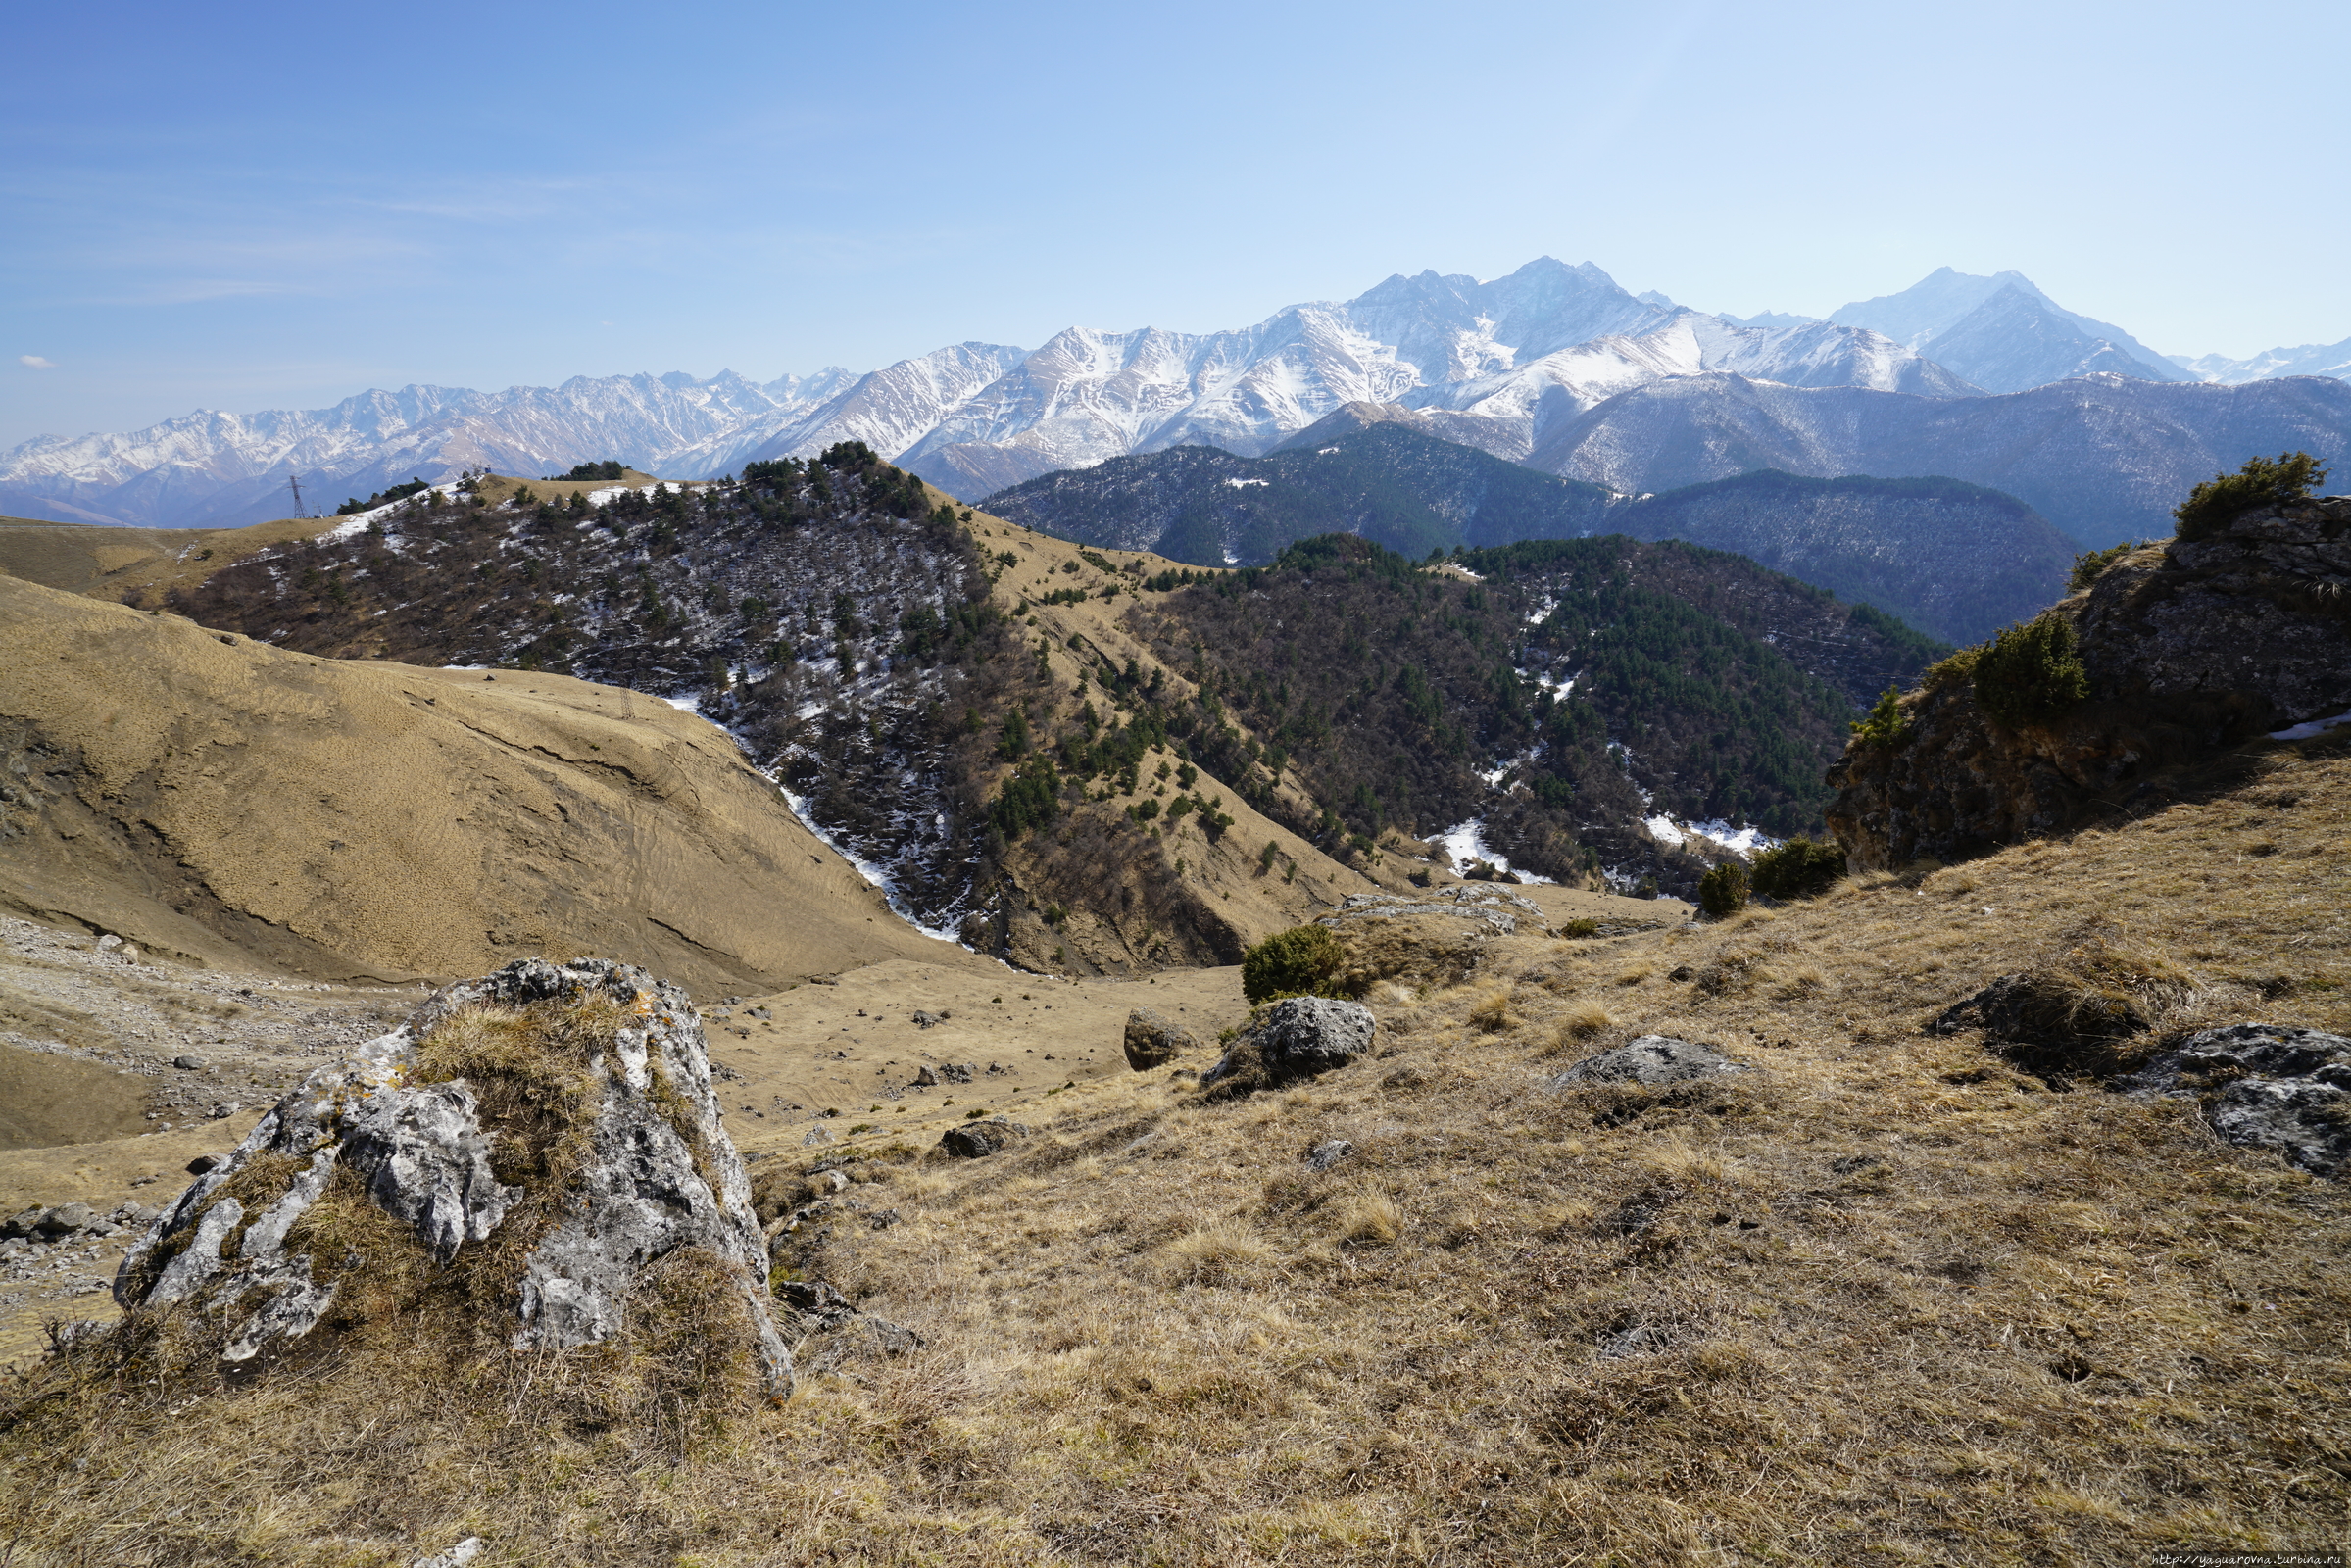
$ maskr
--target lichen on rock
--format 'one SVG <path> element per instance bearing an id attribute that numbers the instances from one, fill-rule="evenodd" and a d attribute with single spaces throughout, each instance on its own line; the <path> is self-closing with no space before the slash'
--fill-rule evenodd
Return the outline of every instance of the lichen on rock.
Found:
<path id="1" fill-rule="evenodd" d="M 235 1152 L 189 1187 L 122 1261 L 116 1298 L 133 1311 L 183 1307 L 219 1325 L 223 1363 L 248 1364 L 333 1331 L 404 1315 L 455 1312 L 520 1352 L 620 1342 L 646 1327 L 637 1317 L 691 1305 L 706 1335 L 739 1329 L 744 1350 L 771 1395 L 788 1389 L 792 1362 L 768 1313 L 761 1238 L 743 1166 L 723 1129 L 699 1018 L 685 993 L 633 967 L 592 958 L 558 964 L 531 958 L 439 992 L 398 1028 L 314 1074 L 267 1114 Z"/>

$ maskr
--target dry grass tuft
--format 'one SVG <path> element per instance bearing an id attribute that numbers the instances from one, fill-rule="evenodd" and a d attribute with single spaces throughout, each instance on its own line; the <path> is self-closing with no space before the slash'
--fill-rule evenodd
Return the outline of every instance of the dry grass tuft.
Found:
<path id="1" fill-rule="evenodd" d="M 1384 1247 L 1396 1243 L 1403 1234 L 1406 1222 L 1403 1210 L 1391 1199 L 1379 1193 L 1350 1197 L 1338 1208 L 1335 1229 L 1339 1240 L 1347 1244 L 1362 1247 Z"/>
<path id="2" fill-rule="evenodd" d="M 1471 1024 L 1490 1033 L 1498 1033 L 1510 1027 L 1514 1021 L 1509 995 L 1506 991 L 1494 991 L 1470 1008 L 1467 1017 Z"/>
<path id="3" fill-rule="evenodd" d="M 1550 1046 L 1553 1054 L 1587 1043 L 1615 1027 L 1617 1020 L 1606 1007 L 1595 1002 L 1584 1002 L 1570 1006 L 1557 1023 Z"/>

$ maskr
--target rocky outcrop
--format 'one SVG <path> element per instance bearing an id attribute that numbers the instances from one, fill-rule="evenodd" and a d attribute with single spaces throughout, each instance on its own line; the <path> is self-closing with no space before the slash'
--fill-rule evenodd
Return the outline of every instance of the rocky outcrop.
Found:
<path id="1" fill-rule="evenodd" d="M 1369 1008 L 1355 1003 L 1317 997 L 1293 997 L 1273 1004 L 1255 1026 L 1233 1040 L 1221 1060 L 1200 1080 L 1212 1099 L 1229 1099 L 1340 1068 L 1369 1053 L 1377 1023 Z"/>
<path id="2" fill-rule="evenodd" d="M 1167 1064 L 1186 1052 L 1199 1048 L 1198 1039 L 1151 1008 L 1135 1008 L 1130 1014 L 1123 1030 L 1123 1052 L 1132 1070 L 1146 1071 Z"/>
<path id="3" fill-rule="evenodd" d="M 1900 704 L 1907 733 L 1891 745 L 1857 737 L 1828 775 L 1839 791 L 1826 818 L 1857 869 L 1891 867 L 1925 858 L 1957 860 L 2020 840 L 2103 821 L 2163 798 L 2150 773 L 2208 758 L 2223 748 L 2351 709 L 2351 498 L 2337 497 L 2259 509 L 2205 540 L 2177 540 L 2125 555 L 2086 589 L 2049 612 L 2072 621 L 2088 686 L 2086 699 L 2048 723 L 2008 727 L 1993 722 L 1979 706 L 1965 662 L 1941 665 Z"/>
<path id="4" fill-rule="evenodd" d="M 2310 1029 L 2246 1023 L 2198 1032 L 2160 1054 L 2137 1072 L 2115 1081 L 2115 1089 L 2195 1097 L 2212 1131 L 2231 1144 L 2268 1150 L 2315 1175 L 2339 1176 L 2351 1167 L 2351 1038 Z"/>
<path id="5" fill-rule="evenodd" d="M 664 1281 L 690 1270 L 706 1285 L 701 1299 L 731 1295 L 740 1311 L 714 1313 L 705 1333 L 739 1329 L 771 1393 L 788 1386 L 792 1361 L 767 1313 L 762 1241 L 744 1169 L 721 1123 L 699 1019 L 685 993 L 635 968 L 598 959 L 555 964 L 533 958 L 439 992 L 399 1028 L 314 1074 L 267 1114 L 233 1154 L 190 1185 L 122 1263 L 115 1296 L 128 1309 L 180 1305 L 222 1324 L 224 1362 L 247 1363 L 333 1326 L 348 1295 L 414 1309 L 459 1281 L 470 1311 L 496 1300 L 509 1316 L 501 1331 L 515 1351 L 564 1348 L 626 1338 L 636 1311 L 659 1309 Z"/>

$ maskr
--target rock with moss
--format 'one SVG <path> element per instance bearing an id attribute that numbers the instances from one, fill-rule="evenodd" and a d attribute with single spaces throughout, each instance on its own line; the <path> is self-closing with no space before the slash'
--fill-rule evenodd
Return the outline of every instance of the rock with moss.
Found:
<path id="1" fill-rule="evenodd" d="M 269 1111 L 233 1154 L 204 1174 L 165 1210 L 121 1265 L 114 1293 L 133 1312 L 177 1306 L 219 1326 L 223 1362 L 245 1363 L 387 1319 L 455 1312 L 477 1319 L 518 1352 L 626 1342 L 649 1319 L 691 1316 L 701 1336 L 739 1339 L 738 1353 L 771 1394 L 789 1387 L 791 1360 L 766 1306 L 763 1244 L 744 1168 L 722 1125 L 699 1016 L 683 992 L 633 967 L 597 959 L 557 964 L 532 958 L 439 992 L 398 1028 L 317 1072 Z"/>
<path id="2" fill-rule="evenodd" d="M 1167 1064 L 1185 1053 L 1198 1048 L 1199 1042 L 1194 1035 L 1150 1007 L 1138 1007 L 1130 1012 L 1123 1033 L 1123 1051 L 1130 1067 L 1136 1071 L 1148 1071 Z"/>

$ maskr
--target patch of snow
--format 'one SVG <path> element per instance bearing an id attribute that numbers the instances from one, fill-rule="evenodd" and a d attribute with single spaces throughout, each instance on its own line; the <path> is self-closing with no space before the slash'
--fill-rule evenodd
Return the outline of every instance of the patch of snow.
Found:
<path id="1" fill-rule="evenodd" d="M 1483 837 L 1483 818 L 1473 818 L 1435 837 L 1433 841 L 1444 848 L 1458 867 L 1473 859 L 1488 861 L 1498 870 L 1514 871 L 1522 883 L 1554 885 L 1552 879 L 1525 870 L 1514 870 L 1505 857 L 1487 844 Z"/>
<path id="2" fill-rule="evenodd" d="M 1743 856 L 1751 856 L 1762 851 L 1777 848 L 1783 841 L 1772 838 L 1753 825 L 1734 826 L 1722 818 L 1688 824 L 1689 831 L 1695 836 L 1703 837 Z"/>
<path id="3" fill-rule="evenodd" d="M 1753 825 L 1735 826 L 1722 818 L 1693 822 L 1682 822 L 1667 814 L 1659 813 L 1641 819 L 1641 824 L 1658 843 L 1679 848 L 1693 839 L 1703 839 L 1745 858 L 1776 847 L 1783 841 L 1769 837 Z"/>
<path id="4" fill-rule="evenodd" d="M 2333 727 L 2351 723 L 2351 711 L 2342 714 L 2312 720 L 2278 731 L 2270 733 L 2269 738 L 2280 740 L 2296 740 L 2312 738 Z"/>
<path id="5" fill-rule="evenodd" d="M 1341 448 L 1337 446 L 1330 446 L 1318 450 L 1317 455 L 1329 455 L 1339 453 Z"/>
<path id="6" fill-rule="evenodd" d="M 680 697 L 666 697 L 660 700 L 678 710 L 701 717 L 700 705 L 702 701 L 702 694 L 697 692 Z"/>
<path id="7" fill-rule="evenodd" d="M 1224 480 L 1226 486 L 1238 489 L 1244 489 L 1250 486 L 1269 487 L 1270 481 L 1257 478 L 1228 478 Z"/>
<path id="8" fill-rule="evenodd" d="M 1540 608 L 1526 616 L 1526 623 L 1530 625 L 1539 625 L 1550 615 L 1560 603 L 1556 595 L 1545 595 Z"/>
<path id="9" fill-rule="evenodd" d="M 318 537 L 320 543 L 338 542 L 353 538 L 365 532 L 371 524 L 382 519 L 416 497 L 412 496 L 346 516 L 333 527 Z M 459 484 L 455 481 L 429 487 L 429 493 L 452 497 L 458 492 Z"/>

